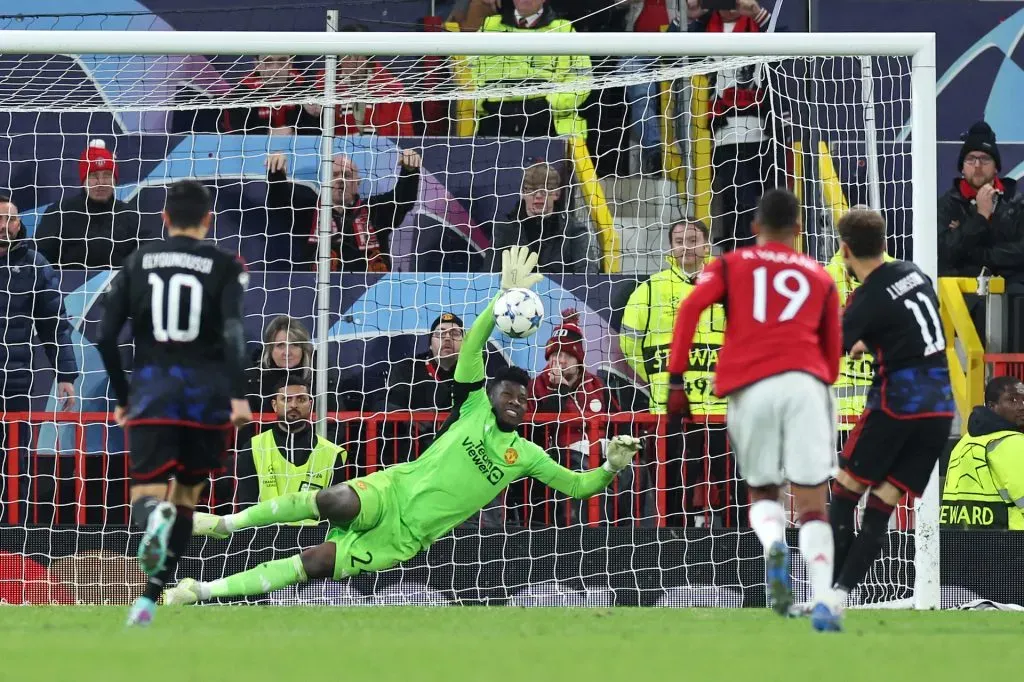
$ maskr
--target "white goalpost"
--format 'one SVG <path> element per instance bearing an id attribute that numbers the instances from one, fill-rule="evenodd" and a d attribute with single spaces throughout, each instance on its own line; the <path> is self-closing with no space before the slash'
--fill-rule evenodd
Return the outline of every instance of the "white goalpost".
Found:
<path id="1" fill-rule="evenodd" d="M 559 170 L 559 208 L 587 233 L 586 263 L 550 270 L 540 292 L 550 319 L 527 343 L 493 338 L 492 359 L 524 365 L 534 374 L 546 363 L 544 344 L 565 308 L 581 308 L 589 366 L 615 389 L 649 396 L 643 372 L 626 357 L 615 328 L 623 316 L 622 280 L 642 281 L 665 265 L 667 227 L 684 216 L 709 222 L 717 250 L 728 212 L 714 160 L 704 81 L 746 69 L 758 72 L 766 132 L 759 172 L 766 182 L 792 186 L 805 207 L 806 250 L 826 265 L 836 249 L 833 221 L 850 205 L 862 202 L 885 212 L 893 245 L 937 282 L 936 73 L 934 33 L 743 34 L 340 32 L 333 12 L 326 32 L 0 31 L 0 115 L 9 117 L 12 161 L 34 169 L 10 176 L 30 236 L 76 187 L 79 158 L 91 137 L 110 139 L 120 176 L 116 193 L 143 222 L 157 220 L 155 191 L 181 177 L 198 176 L 218 190 L 216 239 L 254 260 L 246 329 L 255 348 L 267 323 L 284 312 L 308 321 L 320 433 L 341 440 L 351 450 L 346 476 L 359 475 L 415 455 L 435 422 L 395 424 L 390 373 L 402 353 L 412 352 L 440 312 L 455 312 L 469 325 L 494 288 L 488 257 L 489 229 L 519 203 L 527 169 L 544 162 Z M 272 595 L 272 603 L 437 603 L 739 605 L 763 604 L 764 592 L 751 534 L 706 513 L 707 527 L 674 528 L 671 505 L 713 485 L 687 483 L 686 461 L 667 450 L 663 418 L 624 405 L 617 416 L 594 418 L 568 446 L 537 425 L 566 464 L 586 468 L 590 444 L 608 429 L 629 429 L 645 437 L 645 455 L 606 499 L 576 506 L 521 484 L 489 508 L 498 520 L 475 519 L 420 560 L 345 587 L 317 585 Z M 7 424 L 9 451 L 2 466 L 0 545 L 44 566 L 74 601 L 90 601 L 89 589 L 108 582 L 132 589 L 139 581 L 131 572 L 83 578 L 80 558 L 125 555 L 133 537 L 124 525 L 126 473 L 102 415 L 109 410 L 101 367 L 90 363 L 89 313 L 112 268 L 65 262 L 56 265 L 73 331 L 86 406 L 71 414 L 43 396 L 28 413 Z M 471 137 L 480 102 L 579 94 L 577 117 L 599 127 L 614 109 L 595 95 L 613 89 L 686 81 L 685 89 L 668 87 L 660 147 L 671 197 L 613 169 L 598 177 L 607 131 L 589 137 Z M 861 605 L 925 609 L 940 608 L 939 495 L 937 470 L 906 524 L 892 532 L 886 556 L 873 570 Z M 423 157 L 414 198 L 396 225 L 377 225 L 386 267 L 352 272 L 339 260 L 340 238 L 332 221 L 334 160 L 342 152 L 358 167 L 359 196 L 370 216 L 377 196 L 395 192 L 410 173 L 402 153 L 411 148 Z M 181 563 L 178 577 L 218 578 L 314 540 L 317 528 L 279 528 L 218 541 L 197 538 L 198 555 Z M 591 59 L 547 81 L 476 78 L 481 57 L 553 59 L 580 55 Z M 349 136 L 337 123 L 341 116 L 370 109 L 413 110 L 427 122 L 415 134 L 374 134 L 369 123 Z M 287 109 L 308 118 L 310 128 L 224 129 L 225 112 Z M 293 55 L 294 79 L 273 90 L 238 86 L 261 55 Z M 269 157 L 285 159 L 288 202 L 307 190 L 311 218 L 272 202 Z M 342 65 L 345 56 L 384 66 L 401 86 L 384 85 L 382 71 L 356 84 Z M 657 58 L 639 71 L 619 68 L 624 55 Z M 225 500 L 216 484 L 210 506 L 238 504 L 233 482 Z M 709 418 L 696 429 L 709 439 L 723 430 L 721 419 Z M 97 131 L 100 116 L 115 117 L 114 129 Z M 631 147 L 628 119 L 616 132 Z M 127 123 L 153 114 L 160 123 Z M 553 429 L 578 427 L 556 419 Z M 199 128 L 205 112 L 215 124 Z"/>

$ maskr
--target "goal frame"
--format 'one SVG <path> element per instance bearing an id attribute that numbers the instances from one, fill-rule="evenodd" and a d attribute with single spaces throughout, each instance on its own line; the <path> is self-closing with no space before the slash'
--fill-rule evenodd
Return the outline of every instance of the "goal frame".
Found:
<path id="1" fill-rule="evenodd" d="M 118 31 L 114 41 L 110 31 L 28 31 L 0 30 L 0 54 L 26 54 L 181 55 L 211 53 L 230 55 L 286 54 L 432 56 L 437 57 L 540 54 L 558 56 L 581 54 L 605 57 L 626 55 L 649 56 L 884 57 L 905 57 L 911 59 L 911 154 L 914 262 L 937 284 L 936 199 L 937 195 L 936 68 L 935 33 L 757 33 L 737 37 L 726 34 L 701 34 L 567 33 L 554 36 L 543 33 L 500 33 L 377 32 L 369 33 L 162 31 Z M 938 510 L 939 506 L 938 475 L 936 466 L 924 496 L 916 501 L 914 608 L 939 609 L 940 590 Z M 328 89 L 333 91 L 333 69 L 327 69 Z M 462 98 L 473 98 L 468 91 Z"/>

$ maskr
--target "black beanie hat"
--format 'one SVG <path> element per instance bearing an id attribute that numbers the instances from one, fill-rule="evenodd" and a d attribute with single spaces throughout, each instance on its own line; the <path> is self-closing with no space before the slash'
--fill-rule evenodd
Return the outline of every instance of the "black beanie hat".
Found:
<path id="1" fill-rule="evenodd" d="M 436 318 L 430 327 L 430 333 L 434 332 L 439 325 L 443 323 L 453 323 L 458 327 L 463 329 L 464 325 L 462 319 L 453 313 L 448 312 L 444 312 Z"/>
<path id="2" fill-rule="evenodd" d="M 984 121 L 979 121 L 971 126 L 970 130 L 960 138 L 964 141 L 958 157 L 958 172 L 962 170 L 965 157 L 972 152 L 983 152 L 991 156 L 995 163 L 997 171 L 1001 171 L 1001 159 L 996 142 L 996 137 L 990 126 Z"/>

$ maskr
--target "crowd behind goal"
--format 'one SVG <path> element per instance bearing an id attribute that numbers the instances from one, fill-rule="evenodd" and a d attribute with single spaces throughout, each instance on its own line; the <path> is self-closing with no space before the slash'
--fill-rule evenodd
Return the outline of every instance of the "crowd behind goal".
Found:
<path id="1" fill-rule="evenodd" d="M 710 140 L 711 208 L 697 218 L 692 197 L 665 202 L 666 214 L 650 220 L 659 235 L 625 271 L 628 283 L 612 274 L 619 247 L 592 213 L 567 140 L 583 140 L 597 151 L 598 170 L 628 178 L 640 204 L 649 187 L 676 183 L 678 147 L 695 121 L 664 108 L 662 85 L 655 79 L 621 88 L 623 118 L 609 127 L 602 87 L 585 87 L 603 69 L 588 57 L 478 58 L 465 76 L 480 87 L 497 82 L 567 81 L 576 88 L 537 96 L 484 98 L 472 102 L 472 133 L 481 145 L 517 143 L 517 159 L 493 162 L 493 200 L 476 242 L 421 222 L 438 175 L 468 171 L 444 165 L 463 119 L 453 103 L 403 99 L 407 84 L 384 61 L 340 56 L 334 136 L 350 140 L 331 157 L 329 216 L 310 174 L 311 156 L 293 149 L 324 134 L 322 104 L 301 103 L 303 89 L 321 89 L 326 75 L 319 60 L 268 53 L 223 78 L 232 87 L 205 107 L 190 106 L 167 115 L 167 133 L 242 143 L 266 139 L 265 150 L 251 155 L 235 186 L 203 177 L 213 194 L 215 242 L 246 263 L 239 280 L 261 282 L 241 299 L 245 397 L 254 421 L 231 430 L 224 468 L 209 466 L 199 507 L 216 515 L 236 514 L 267 500 L 318 490 L 419 458 L 444 431 L 445 420 L 457 405 L 458 361 L 470 328 L 463 319 L 483 314 L 505 250 L 523 246 L 537 256 L 537 271 L 552 283 L 543 335 L 534 338 L 522 435 L 571 471 L 599 467 L 614 439 L 635 438 L 640 453 L 633 467 L 619 467 L 605 494 L 580 501 L 533 481 L 517 481 L 465 523 L 474 531 L 586 526 L 742 529 L 751 524 L 751 491 L 738 470 L 724 396 L 716 395 L 714 380 L 725 335 L 727 304 L 715 301 L 700 312 L 684 372 L 674 379 L 669 362 L 679 306 L 697 288 L 711 264 L 756 241 L 757 203 L 775 187 L 801 192 L 792 151 L 801 113 L 786 106 L 785 69 L 759 64 L 731 68 L 708 60 L 704 125 Z M 2 524 L 127 526 L 133 514 L 125 435 L 114 423 L 115 391 L 94 356 L 93 335 L 101 319 L 83 310 L 78 282 L 106 272 L 104 293 L 133 253 L 165 236 L 164 195 L 122 191 L 141 176 L 146 154 L 126 158 L 122 136 L 78 131 L 69 137 L 82 145 L 60 153 L 78 184 L 49 189 L 47 207 L 33 187 L 15 182 L 0 198 L 0 267 L 3 271 L 2 391 L 4 471 Z M 939 198 L 938 274 L 943 277 L 1004 277 L 1012 293 L 1024 254 L 1024 197 L 1002 171 L 998 142 L 990 126 L 981 120 L 965 133 L 952 188 Z M 948 460 L 941 519 L 947 526 L 1024 529 L 1012 449 L 1024 420 L 1024 385 L 1006 377 L 992 380 Z M 408 329 L 379 326 L 348 334 L 349 350 L 317 344 L 313 303 L 318 267 L 347 302 L 389 276 L 424 283 L 432 272 L 446 273 L 438 296 Z M 629 30 L 755 33 L 770 30 L 772 15 L 754 0 L 737 0 L 734 9 L 703 9 L 700 3 L 630 3 Z M 465 30 L 570 32 L 575 28 L 546 0 L 468 1 L 449 17 Z M 878 363 L 863 351 L 843 354 L 836 380 L 836 454 L 842 451 L 870 399 Z M 803 206 L 806 251 L 825 268 L 845 309 L 859 284 L 837 245 Z M 198 295 L 180 280 L 166 283 L 174 324 L 153 331 L 173 342 L 193 341 L 199 320 L 185 297 Z M 930 355 L 945 354 L 945 334 L 930 303 L 917 311 Z M 483 351 L 488 376 L 504 377 L 519 357 L 494 340 Z M 885 260 L 910 259 L 908 230 L 883 211 L 889 225 Z M 973 484 L 964 458 L 979 447 L 989 453 L 990 479 Z M 900 531 L 913 530 L 913 485 L 891 524 Z M 657 58 L 628 57 L 613 65 L 627 75 L 657 68 Z M 669 404 L 673 389 L 686 394 L 686 419 Z M 969 303 L 976 326 L 984 329 L 984 301 Z M 131 369 L 133 348 L 122 336 L 119 356 Z M 786 523 L 796 525 L 799 511 L 786 496 Z M 85 462 L 84 452 L 104 451 L 103 466 Z M 613 132 L 621 136 L 614 154 L 601 153 Z M 192 260 L 172 265 L 200 272 L 206 265 Z M 359 324 L 342 312 L 330 325 Z M 196 421 L 186 406 L 171 420 Z M 420 301 L 387 300 L 388 311 Z M 346 87 L 371 98 L 366 103 L 345 95 Z M 364 33 L 367 27 L 350 23 L 339 30 Z"/>

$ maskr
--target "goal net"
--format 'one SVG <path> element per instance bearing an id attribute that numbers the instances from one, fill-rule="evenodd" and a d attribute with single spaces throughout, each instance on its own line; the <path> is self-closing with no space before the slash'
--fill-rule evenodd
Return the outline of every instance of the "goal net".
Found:
<path id="1" fill-rule="evenodd" d="M 514 363 L 535 377 L 524 435 L 572 470 L 599 465 L 603 439 L 626 432 L 644 440 L 636 465 L 596 499 L 574 502 L 533 481 L 504 483 L 500 467 L 487 470 L 501 495 L 425 552 L 392 569 L 339 583 L 315 581 L 252 600 L 270 603 L 757 606 L 765 604 L 764 566 L 758 541 L 746 527 L 746 498 L 724 429 L 724 409 L 709 393 L 721 328 L 706 329 L 699 372 L 687 378 L 698 415 L 680 431 L 661 414 L 664 352 L 679 291 L 671 278 L 699 271 L 703 242 L 694 224 L 708 229 L 708 257 L 750 241 L 752 212 L 765 188 L 791 187 L 805 208 L 802 248 L 847 281 L 836 261 L 835 221 L 854 203 L 884 210 L 892 256 L 915 259 L 935 273 L 927 205 L 934 201 L 934 129 L 927 39 L 911 36 L 756 36 L 736 54 L 748 36 L 564 35 L 549 43 L 530 35 L 51 32 L 5 32 L 0 77 L 6 180 L 21 223 L 4 244 L 13 258 L 29 244 L 54 265 L 13 283 L 49 301 L 23 310 L 12 292 L 7 334 L 21 318 L 30 328 L 6 341 L 0 536 L 0 600 L 64 603 L 128 603 L 145 581 L 131 559 L 139 536 L 130 526 L 125 435 L 112 422 L 108 382 L 93 343 L 106 287 L 129 252 L 160 234 L 165 187 L 183 177 L 203 180 L 216 197 L 212 240 L 247 260 L 251 278 L 244 308 L 252 358 L 250 393 L 260 423 L 234 434 L 225 469 L 214 476 L 200 509 L 228 514 L 276 494 L 349 480 L 420 456 L 451 409 L 450 362 L 469 327 L 496 292 L 495 248 L 518 242 L 539 248 L 545 280 L 537 287 L 547 313 L 536 336 L 518 341 L 492 334 L 486 354 L 489 374 Z M 884 552 L 854 602 L 938 605 L 937 502 L 929 496 L 917 510 L 901 507 Z M 197 536 L 177 575 L 212 580 L 323 542 L 327 524 L 297 524 L 239 532 L 227 541 Z M 343 451 L 281 447 L 275 460 L 252 441 L 302 414 L 276 414 L 276 383 L 286 368 L 302 368 L 315 386 L 311 428 Z M 671 248 L 670 227 L 688 223 L 686 247 Z M 865 385 L 852 380 L 841 395 L 856 405 Z M 74 403 L 61 394 L 61 382 L 74 379 Z M 794 551 L 798 598 L 807 589 Z"/>

